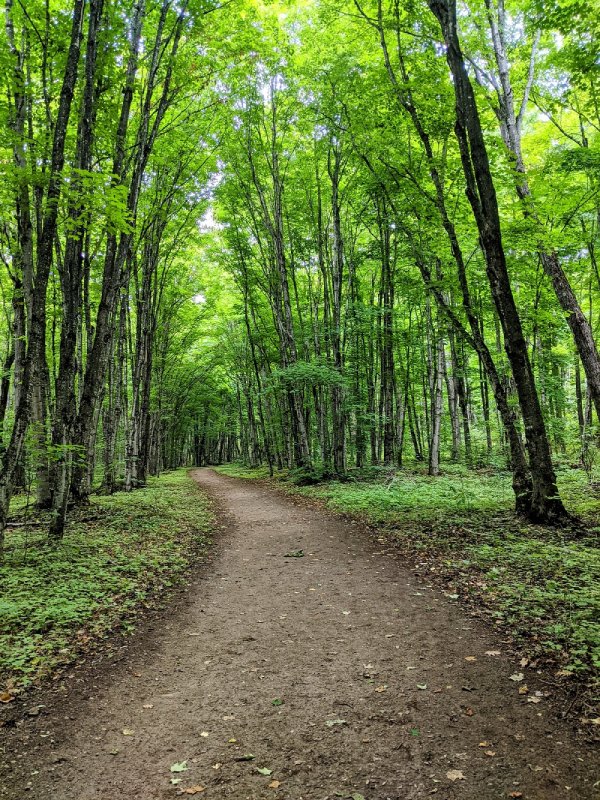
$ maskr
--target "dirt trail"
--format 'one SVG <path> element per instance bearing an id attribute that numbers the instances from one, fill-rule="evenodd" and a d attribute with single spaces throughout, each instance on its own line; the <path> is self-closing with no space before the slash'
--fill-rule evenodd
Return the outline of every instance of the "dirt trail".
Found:
<path id="1" fill-rule="evenodd" d="M 486 651 L 502 650 L 502 644 L 440 593 L 424 585 L 356 527 L 258 485 L 199 470 L 193 476 L 221 504 L 229 529 L 211 570 L 195 584 L 189 600 L 160 627 L 133 646 L 123 665 L 103 675 L 81 679 L 78 708 L 68 699 L 21 726 L 3 797 L 42 800 L 115 800 L 122 797 L 150 800 L 176 798 L 183 788 L 206 787 L 194 796 L 205 798 L 304 800 L 362 796 L 367 800 L 474 799 L 521 797 L 528 800 L 598 797 L 597 756 L 577 742 L 566 725 L 555 722 L 546 699 L 530 704 L 509 678 L 519 665 Z M 527 673 L 530 696 L 542 687 Z M 187 771 L 171 773 L 173 763 L 187 761 Z M 305 557 L 284 557 L 302 548 Z M 269 768 L 271 775 L 261 775 L 256 768 Z"/>

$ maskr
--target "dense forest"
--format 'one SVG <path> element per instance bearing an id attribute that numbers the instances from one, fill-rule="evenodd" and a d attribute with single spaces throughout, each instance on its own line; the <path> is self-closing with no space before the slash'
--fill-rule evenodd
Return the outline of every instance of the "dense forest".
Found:
<path id="1" fill-rule="evenodd" d="M 237 460 L 296 470 L 307 481 L 374 466 L 397 468 L 422 462 L 434 477 L 450 463 L 511 471 L 517 510 L 530 521 L 560 523 L 570 519 L 557 490 L 556 463 L 594 470 L 600 408 L 599 303 L 600 150 L 598 3 L 478 0 L 457 6 L 454 0 L 317 0 L 287 4 L 239 1 L 214 6 L 202 0 L 5 0 L 0 45 L 1 258 L 0 533 L 6 528 L 12 496 L 25 492 L 50 513 L 49 539 L 61 540 L 69 510 L 93 493 L 135 489 L 166 468 Z"/>
<path id="2" fill-rule="evenodd" d="M 0 0 L 0 798 L 48 800 L 202 795 L 213 800 L 421 800 L 425 798 L 591 800 L 598 794 L 600 595 L 600 0 Z"/>

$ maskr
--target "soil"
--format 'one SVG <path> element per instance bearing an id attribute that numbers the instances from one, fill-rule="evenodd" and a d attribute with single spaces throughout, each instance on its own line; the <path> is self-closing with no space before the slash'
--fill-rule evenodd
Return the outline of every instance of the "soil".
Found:
<path id="1" fill-rule="evenodd" d="M 469 799 L 586 800 L 600 796 L 599 754 L 575 734 L 574 723 L 559 719 L 539 675 L 519 665 L 498 635 L 402 565 L 357 524 L 335 518 L 297 498 L 285 497 L 267 486 L 225 477 L 205 468 L 191 474 L 216 501 L 223 528 L 213 559 L 182 597 L 140 630 L 112 662 L 106 659 L 78 668 L 46 694 L 29 696 L 19 718 L 0 729 L 0 798 L 45 800 L 166 800 L 177 797 L 291 800 L 325 800 L 340 797 L 373 800 Z"/>

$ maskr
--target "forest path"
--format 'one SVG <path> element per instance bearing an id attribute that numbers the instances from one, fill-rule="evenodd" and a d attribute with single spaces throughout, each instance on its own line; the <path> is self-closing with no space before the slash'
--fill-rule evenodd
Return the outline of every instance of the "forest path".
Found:
<path id="1" fill-rule="evenodd" d="M 30 748 L 17 756 L 13 780 L 3 796 L 44 800 L 152 800 L 183 797 L 290 800 L 322 800 L 337 797 L 389 800 L 522 798 L 536 800 L 572 797 L 580 800 L 595 797 L 593 752 L 577 742 L 567 727 L 553 720 L 546 700 L 529 704 L 509 676 L 520 669 L 503 656 L 485 654 L 502 648 L 491 633 L 400 565 L 358 527 L 259 484 L 227 478 L 205 468 L 191 474 L 219 503 L 227 530 L 211 569 L 196 582 L 188 602 L 125 658 L 126 665 L 81 689 L 81 703 L 74 713 L 72 702 L 30 721 Z M 183 762 L 188 769 L 172 773 L 171 766 Z M 302 548 L 305 557 L 284 557 Z M 531 693 L 539 687 L 526 675 Z"/>

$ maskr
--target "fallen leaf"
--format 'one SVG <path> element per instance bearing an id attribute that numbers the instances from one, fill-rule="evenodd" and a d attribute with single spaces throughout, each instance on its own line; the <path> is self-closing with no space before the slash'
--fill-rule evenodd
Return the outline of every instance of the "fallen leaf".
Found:
<path id="1" fill-rule="evenodd" d="M 125 736 L 130 736 L 134 735 L 134 731 L 126 728 L 122 730 L 122 734 Z"/>
<path id="2" fill-rule="evenodd" d="M 364 796 L 362 794 L 358 793 L 353 793 L 351 796 L 351 800 L 365 800 Z"/>
<path id="3" fill-rule="evenodd" d="M 346 720 L 342 719 L 334 719 L 330 720 L 326 720 L 325 724 L 329 727 L 331 727 L 339 725 L 343 725 L 347 724 Z"/>
<path id="4" fill-rule="evenodd" d="M 268 788 L 270 788 L 277 789 L 281 784 L 281 782 L 277 780 L 273 780 L 268 784 Z"/>
<path id="5" fill-rule="evenodd" d="M 485 651 L 485 655 L 490 656 L 497 656 L 501 655 L 501 651 L 499 650 L 487 650 L 489 651 Z"/>
<path id="6" fill-rule="evenodd" d="M 457 780 L 465 780 L 465 776 L 463 775 L 462 771 L 458 770 L 450 770 L 446 773 L 446 777 L 453 782 Z"/>
<path id="7" fill-rule="evenodd" d="M 250 761 L 255 759 L 255 755 L 250 753 L 248 753 L 235 758 L 235 760 L 240 762 L 245 761 Z"/>
<path id="8" fill-rule="evenodd" d="M 270 769 L 265 767 L 258 767 L 257 766 L 256 771 L 262 775 L 268 776 L 272 774 L 273 770 Z"/>
<path id="9" fill-rule="evenodd" d="M 465 715 L 470 717 L 474 715 L 474 711 L 471 707 L 467 707 L 464 711 L 464 713 Z"/>
<path id="10" fill-rule="evenodd" d="M 342 611 L 342 614 L 344 615 L 348 615 L 352 612 L 348 611 Z"/>
<path id="11" fill-rule="evenodd" d="M 387 685 L 382 685 L 375 688 L 375 692 L 381 693 L 386 691 L 387 689 Z"/>
<path id="12" fill-rule="evenodd" d="M 496 752 L 491 750 L 484 751 L 486 756 L 492 757 L 496 755 Z"/>
<path id="13" fill-rule="evenodd" d="M 509 797 L 514 798 L 519 798 L 523 797 L 523 796 L 522 792 L 518 791 L 514 791 L 509 794 Z"/>
<path id="14" fill-rule="evenodd" d="M 4 691 L 0 693 L 0 702 L 4 703 L 8 703 L 14 700 L 14 696 L 12 695 L 8 692 Z"/>
<path id="15" fill-rule="evenodd" d="M 520 666 L 522 667 L 526 667 L 529 663 L 529 659 L 524 657 L 520 661 Z"/>
<path id="16" fill-rule="evenodd" d="M 222 764 L 218 762 L 212 765 L 213 770 L 214 769 L 217 770 L 221 768 L 222 766 Z"/>
<path id="17" fill-rule="evenodd" d="M 518 692 L 520 695 L 524 695 L 528 694 L 528 686 L 525 684 L 518 688 Z"/>
<path id="18" fill-rule="evenodd" d="M 143 704 L 142 708 L 147 709 L 151 709 L 154 707 L 153 704 L 149 703 L 145 704 Z"/>
<path id="19" fill-rule="evenodd" d="M 518 682 L 522 681 L 524 678 L 524 674 L 522 673 L 515 673 L 508 677 L 511 681 Z"/>
<path id="20" fill-rule="evenodd" d="M 427 684 L 417 684 L 417 688 L 420 690 L 426 690 L 427 688 Z"/>
<path id="21" fill-rule="evenodd" d="M 182 772 L 188 769 L 187 761 L 177 762 L 171 765 L 170 770 L 171 772 L 176 773 Z"/>
<path id="22" fill-rule="evenodd" d="M 531 696 L 527 698 L 527 702 L 530 703 L 537 704 L 541 702 L 541 698 L 539 697 L 531 697 Z"/>
<path id="23" fill-rule="evenodd" d="M 476 662 L 477 660 L 477 658 L 473 656 L 466 656 L 464 660 L 468 662 Z"/>
<path id="24" fill-rule="evenodd" d="M 205 738 L 209 737 L 209 732 L 205 731 L 202 731 L 200 734 L 201 737 Z"/>
<path id="25" fill-rule="evenodd" d="M 228 744 L 232 744 L 237 742 L 238 741 L 234 738 L 230 738 L 228 741 Z"/>
<path id="26" fill-rule="evenodd" d="M 188 788 L 179 790 L 178 794 L 183 795 L 194 795 L 205 791 L 206 787 L 200 785 L 196 785 Z"/>
<path id="27" fill-rule="evenodd" d="M 176 785 L 180 784 L 183 780 L 182 778 L 172 778 L 171 777 L 170 782 L 172 785 Z"/>
<path id="28" fill-rule="evenodd" d="M 481 741 L 478 746 L 481 748 L 489 747 L 490 745 L 491 744 L 487 741 Z"/>

